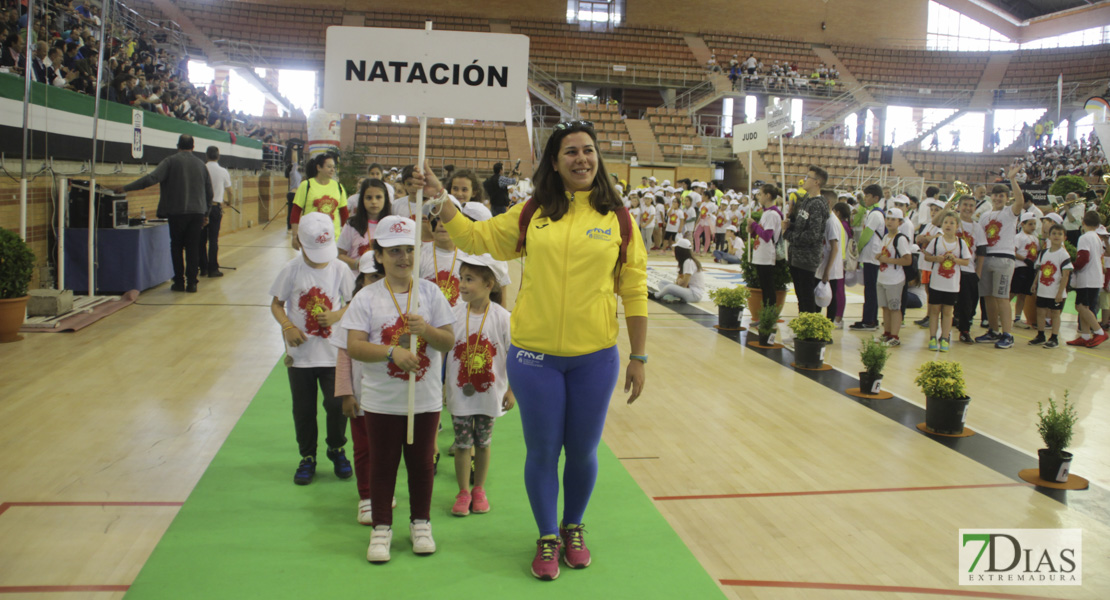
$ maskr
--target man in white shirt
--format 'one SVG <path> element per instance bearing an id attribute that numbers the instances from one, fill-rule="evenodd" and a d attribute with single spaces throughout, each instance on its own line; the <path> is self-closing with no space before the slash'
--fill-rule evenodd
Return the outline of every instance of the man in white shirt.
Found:
<path id="1" fill-rule="evenodd" d="M 229 172 L 218 163 L 220 155 L 217 146 L 209 146 L 206 150 L 207 161 L 206 166 L 212 182 L 213 198 L 206 220 L 206 224 L 202 231 L 199 256 L 200 274 L 210 277 L 222 277 L 218 262 L 218 239 L 222 218 L 224 202 L 231 202 L 232 182 Z"/>

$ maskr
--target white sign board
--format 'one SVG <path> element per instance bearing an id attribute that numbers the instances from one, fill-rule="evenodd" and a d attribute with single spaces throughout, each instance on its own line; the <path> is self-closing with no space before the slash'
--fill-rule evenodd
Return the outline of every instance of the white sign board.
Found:
<path id="1" fill-rule="evenodd" d="M 331 112 L 351 114 L 400 114 L 415 116 L 481 120 L 524 121 L 528 116 L 520 99 L 527 95 L 529 39 L 523 35 L 446 31 L 334 26 L 327 29 L 324 83 L 324 109 Z"/>
<path id="2" fill-rule="evenodd" d="M 133 109 L 132 116 L 132 128 L 133 130 L 131 155 L 135 159 L 142 159 L 144 147 L 142 138 L 143 124 L 143 110 Z"/>
<path id="3" fill-rule="evenodd" d="M 778 136 L 783 134 L 792 132 L 794 128 L 791 116 L 791 102 L 783 102 L 776 106 L 772 104 L 767 106 L 766 111 L 767 128 L 769 136 Z"/>
<path id="4" fill-rule="evenodd" d="M 767 120 L 760 120 L 747 124 L 734 124 L 733 129 L 733 152 L 736 154 L 752 151 L 758 151 L 766 149 L 768 144 L 768 124 Z"/>

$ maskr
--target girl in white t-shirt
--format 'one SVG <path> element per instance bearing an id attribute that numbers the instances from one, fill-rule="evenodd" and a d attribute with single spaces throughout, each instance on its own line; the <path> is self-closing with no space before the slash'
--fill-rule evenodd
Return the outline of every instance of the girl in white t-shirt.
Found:
<path id="1" fill-rule="evenodd" d="M 948 213 L 943 218 L 941 225 L 941 235 L 934 237 L 923 250 L 923 259 L 928 265 L 931 273 L 929 281 L 928 305 L 930 336 L 929 349 L 948 353 L 951 343 L 951 330 L 954 307 L 958 301 L 961 281 L 961 267 L 969 264 L 972 253 L 963 240 L 955 235 L 960 228 L 960 218 L 954 213 Z"/>
<path id="2" fill-rule="evenodd" d="M 693 246 L 689 238 L 682 238 L 674 245 L 674 254 L 679 266 L 679 272 L 674 283 L 665 285 L 656 295 L 659 300 L 675 302 L 682 301 L 689 303 L 699 302 L 703 299 L 705 290 L 704 277 L 700 263 L 693 255 Z"/>
<path id="3" fill-rule="evenodd" d="M 683 199 L 683 206 L 684 216 L 682 230 L 682 236 L 688 239 L 692 239 L 697 219 L 697 209 L 693 206 L 693 201 L 696 197 L 700 199 L 700 195 L 692 193 Z"/>
<path id="4" fill-rule="evenodd" d="M 1034 327 L 1034 323 L 1025 324 L 1021 323 L 1021 316 L 1025 306 L 1026 296 L 1031 293 L 1039 244 L 1036 234 L 1037 223 L 1038 219 L 1034 212 L 1026 212 L 1021 215 L 1021 230 L 1014 236 L 1015 252 L 1015 268 L 1011 283 L 1011 298 L 1016 300 L 1014 325 L 1024 328 Z"/>
<path id="5" fill-rule="evenodd" d="M 506 369 L 507 354 L 510 349 L 510 314 L 502 305 L 502 287 L 509 284 L 507 263 L 493 259 L 489 254 L 475 256 L 467 255 L 462 261 L 460 290 L 462 301 L 453 310 L 456 319 L 454 349 L 447 355 L 447 407 L 451 414 L 455 437 L 455 471 L 459 490 L 452 511 L 455 516 L 489 512 L 490 508 L 485 489 L 490 462 L 490 446 L 494 421 L 515 405 L 515 399 L 509 386 Z M 470 487 L 472 447 L 474 486 Z"/>
<path id="6" fill-rule="evenodd" d="M 656 220 L 657 214 L 654 206 L 651 201 L 652 197 L 649 195 L 644 197 L 643 202 L 637 217 L 643 240 L 646 250 L 650 251 L 652 246 L 652 242 L 656 225 Z"/>
<path id="7" fill-rule="evenodd" d="M 675 242 L 678 234 L 682 227 L 685 217 L 685 212 L 682 208 L 680 199 L 674 198 L 671 202 L 671 208 L 668 212 L 666 221 L 664 239 L 663 251 L 667 252 Z"/>
<path id="8" fill-rule="evenodd" d="M 358 205 L 352 215 L 344 225 L 337 242 L 338 258 L 354 271 L 359 270 L 359 258 L 370 248 L 374 227 L 381 218 L 391 213 L 387 184 L 378 179 L 364 179 L 361 184 L 358 196 Z"/>
<path id="9" fill-rule="evenodd" d="M 667 219 L 667 204 L 664 195 L 660 194 L 654 197 L 655 221 L 654 237 L 653 241 L 652 250 L 662 248 L 663 246 L 665 224 Z"/>
<path id="10" fill-rule="evenodd" d="M 411 219 L 388 215 L 375 228 L 373 251 L 377 269 L 385 274 L 384 279 L 362 289 L 348 307 L 340 324 L 348 330 L 348 352 L 352 359 L 363 362 L 361 409 L 366 412 L 371 468 L 372 522 L 374 526 L 367 554 L 369 562 L 389 561 L 393 518 L 391 504 L 400 457 L 404 454 L 410 493 L 410 531 L 415 554 L 432 554 L 436 549 L 430 525 L 430 515 L 436 435 L 442 404 L 442 382 L 440 377 L 443 357 L 454 345 L 453 315 L 449 304 L 437 286 L 430 281 L 418 279 L 414 290 L 412 279 L 416 225 Z M 408 386 L 410 373 L 415 373 L 415 403 L 412 444 L 406 444 Z M 410 352 L 410 336 L 416 336 L 417 354 Z"/>
<path id="11" fill-rule="evenodd" d="M 782 229 L 782 213 L 777 204 L 782 194 L 774 185 L 766 184 L 756 194 L 762 209 L 762 215 L 758 223 L 749 220 L 749 238 L 751 246 L 751 263 L 756 269 L 759 282 L 745 282 L 750 286 L 757 284 L 761 289 L 763 307 L 776 304 L 776 291 L 774 285 L 774 272 L 777 258 L 775 246 L 781 237 Z"/>

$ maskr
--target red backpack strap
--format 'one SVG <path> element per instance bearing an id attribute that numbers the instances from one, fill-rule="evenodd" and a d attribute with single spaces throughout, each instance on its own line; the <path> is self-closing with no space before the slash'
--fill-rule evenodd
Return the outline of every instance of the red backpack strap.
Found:
<path id="1" fill-rule="evenodd" d="M 617 264 L 615 268 L 615 291 L 619 292 L 620 284 L 620 276 L 623 266 L 627 261 L 627 251 L 632 235 L 632 225 L 631 218 L 628 208 L 622 205 L 615 211 L 618 220 L 621 239 Z"/>
<path id="2" fill-rule="evenodd" d="M 516 253 L 522 253 L 525 246 L 528 225 L 537 209 L 538 205 L 534 198 L 529 198 L 525 203 L 519 215 L 518 222 L 519 234 L 516 249 Z"/>

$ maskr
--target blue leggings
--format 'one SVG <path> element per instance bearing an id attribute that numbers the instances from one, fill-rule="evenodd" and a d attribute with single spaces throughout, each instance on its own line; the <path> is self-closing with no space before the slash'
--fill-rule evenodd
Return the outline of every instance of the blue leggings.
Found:
<path id="1" fill-rule="evenodd" d="M 597 477 L 597 448 L 600 442 L 609 403 L 619 376 L 619 354 L 616 346 L 581 356 L 561 357 L 529 352 L 512 345 L 507 363 L 507 374 L 519 406 L 526 446 L 525 483 L 533 513 L 541 536 L 558 534 L 557 512 L 559 489 L 558 464 L 564 447 L 566 454 L 563 476 L 564 496 L 563 524 L 581 524 Z"/>

